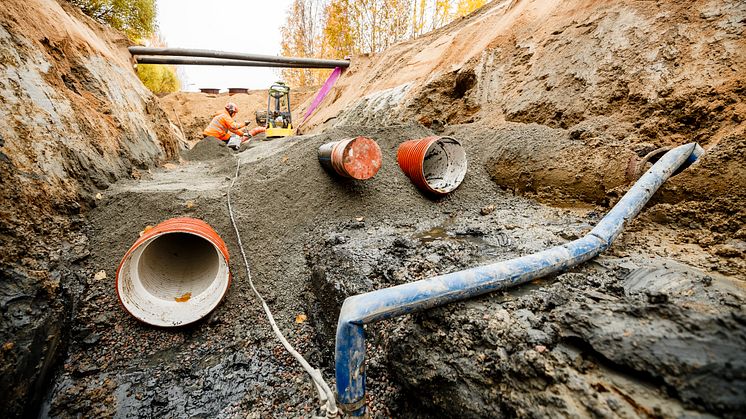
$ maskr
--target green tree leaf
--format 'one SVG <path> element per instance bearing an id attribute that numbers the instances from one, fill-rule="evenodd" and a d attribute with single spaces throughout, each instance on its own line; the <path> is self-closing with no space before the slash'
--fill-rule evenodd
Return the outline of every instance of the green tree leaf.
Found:
<path id="1" fill-rule="evenodd" d="M 138 76 L 145 86 L 154 93 L 159 94 L 169 93 L 179 91 L 180 87 L 180 82 L 176 74 L 175 67 L 167 65 L 143 64 L 138 64 L 137 69 Z"/>
<path id="2" fill-rule="evenodd" d="M 156 31 L 156 0 L 69 0 L 71 4 L 75 5 L 81 9 L 81 11 L 99 22 L 110 26 L 121 31 L 128 37 L 133 40 L 141 40 L 149 37 Z"/>

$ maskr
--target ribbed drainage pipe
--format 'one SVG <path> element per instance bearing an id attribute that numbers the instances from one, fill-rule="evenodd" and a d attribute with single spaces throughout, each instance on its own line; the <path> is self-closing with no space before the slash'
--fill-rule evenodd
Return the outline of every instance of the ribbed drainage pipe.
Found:
<path id="1" fill-rule="evenodd" d="M 180 326 L 195 322 L 210 313 L 222 300 L 230 285 L 229 254 L 224 241 L 206 222 L 192 218 L 174 218 L 163 222 L 148 230 L 132 245 L 121 260 L 116 276 L 116 288 L 119 299 L 125 310 L 139 320 L 152 325 L 164 327 Z"/>
<path id="2" fill-rule="evenodd" d="M 519 285 L 540 277 L 561 272 L 569 268 L 589 260 L 607 249 L 624 228 L 626 222 L 635 217 L 661 185 L 679 168 L 688 166 L 703 154 L 704 150 L 694 142 L 676 148 L 667 153 L 633 186 L 588 235 L 572 242 L 531 255 L 383 289 L 350 297 L 344 301 L 339 317 L 336 338 L 336 383 L 339 403 L 344 411 L 351 416 L 362 416 L 366 414 L 365 401 L 365 343 L 364 324 L 386 319 L 469 298 L 482 294 Z"/>
<path id="3" fill-rule="evenodd" d="M 329 172 L 338 174 L 343 177 L 364 180 L 371 178 L 378 172 L 382 165 L 382 156 L 380 148 L 374 140 L 363 136 L 341 140 L 324 144 L 318 148 L 318 158 L 321 165 Z"/>
<path id="4" fill-rule="evenodd" d="M 462 183 L 467 171 L 467 160 L 465 150 L 459 141 L 451 137 L 430 136 L 425 138 L 407 141 L 401 144 L 397 151 L 397 161 L 401 169 L 420 190 L 434 196 L 446 195 L 456 189 Z"/>
<path id="5" fill-rule="evenodd" d="M 258 135 L 258 134 L 266 132 L 266 127 L 258 126 L 259 127 L 252 128 L 249 132 L 249 133 L 252 137 Z"/>

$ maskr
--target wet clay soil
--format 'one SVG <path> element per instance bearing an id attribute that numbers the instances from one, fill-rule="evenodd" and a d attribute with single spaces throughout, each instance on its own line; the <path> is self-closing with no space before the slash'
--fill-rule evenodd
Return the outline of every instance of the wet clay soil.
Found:
<path id="1" fill-rule="evenodd" d="M 106 416 L 305 417 L 319 411 L 310 381 L 276 340 L 247 283 L 226 205 L 226 193 L 239 157 L 242 169 L 233 193 L 236 216 L 255 281 L 289 340 L 333 383 L 333 333 L 340 302 L 348 295 L 535 252 L 580 237 L 603 215 L 604 208 L 552 208 L 499 189 L 488 174 L 489 141 L 468 141 L 474 129 L 468 125 L 448 128 L 463 143 L 470 159 L 468 175 L 457 191 L 436 201 L 423 196 L 396 166 L 396 147 L 403 141 L 433 134 L 425 127 L 337 128 L 320 135 L 254 142 L 237 155 L 215 144 L 198 144 L 183 164 L 144 174 L 143 179 L 119 182 L 105 192 L 90 217 L 91 259 L 72 328 L 70 349 L 42 413 L 55 417 Z M 746 344 L 743 285 L 730 278 L 687 265 L 703 251 L 671 256 L 655 243 L 639 244 L 638 232 L 625 233 L 605 256 L 555 278 L 547 278 L 510 292 L 488 296 L 369 327 L 368 372 L 369 403 L 373 417 L 442 415 L 467 417 L 542 414 L 616 415 L 641 414 L 672 416 L 702 412 L 729 415 L 743 408 L 746 361 L 739 348 Z M 145 227 L 175 216 L 192 216 L 210 223 L 229 245 L 234 281 L 223 303 L 203 321 L 180 329 L 158 329 L 139 323 L 120 307 L 114 287 L 115 270 L 122 255 Z M 316 149 L 326 142 L 359 135 L 376 138 L 383 152 L 383 167 L 373 179 L 359 182 L 332 177 L 318 165 Z"/>

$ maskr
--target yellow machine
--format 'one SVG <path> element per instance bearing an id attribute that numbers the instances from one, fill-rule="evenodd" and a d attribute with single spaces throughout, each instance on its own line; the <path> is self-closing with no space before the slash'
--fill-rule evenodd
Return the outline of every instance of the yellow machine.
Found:
<path id="1" fill-rule="evenodd" d="M 293 135 L 292 118 L 290 108 L 290 88 L 283 82 L 277 82 L 270 87 L 268 97 L 267 112 L 256 111 L 256 121 L 258 125 L 263 125 L 267 128 L 265 134 L 267 138 L 272 138 L 285 137 Z"/>

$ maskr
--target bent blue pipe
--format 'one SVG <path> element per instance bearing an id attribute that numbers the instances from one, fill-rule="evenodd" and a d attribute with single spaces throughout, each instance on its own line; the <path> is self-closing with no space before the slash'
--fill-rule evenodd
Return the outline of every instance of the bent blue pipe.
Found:
<path id="1" fill-rule="evenodd" d="M 698 159 L 705 151 L 697 144 L 691 143 L 675 148 L 667 153 L 649 170 L 645 173 L 597 225 L 583 238 L 538 253 L 517 258 L 353 296 L 344 301 L 338 321 L 336 340 L 336 384 L 339 402 L 345 412 L 351 416 L 365 416 L 365 345 L 364 324 L 386 319 L 474 297 L 485 293 L 508 288 L 551 274 L 560 272 L 591 259 L 610 247 L 615 238 L 620 234 L 626 223 L 637 215 L 660 186 L 680 167 L 686 167 Z"/>

